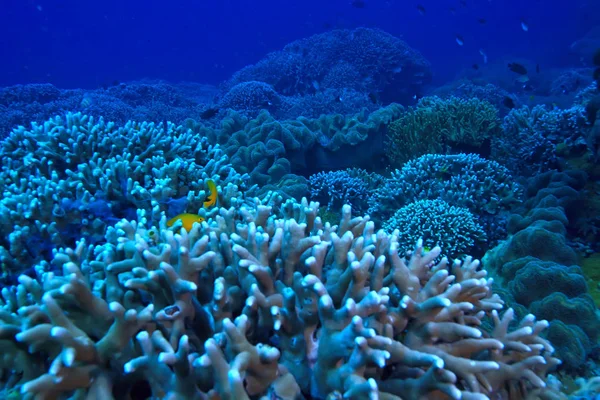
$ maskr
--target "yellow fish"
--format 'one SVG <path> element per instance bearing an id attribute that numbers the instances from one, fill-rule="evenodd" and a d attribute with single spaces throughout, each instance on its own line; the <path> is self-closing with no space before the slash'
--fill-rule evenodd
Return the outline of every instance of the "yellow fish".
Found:
<path id="1" fill-rule="evenodd" d="M 174 225 L 178 220 L 181 220 L 183 228 L 185 228 L 187 232 L 190 232 L 195 222 L 202 223 L 205 219 L 197 214 L 187 213 L 182 213 L 167 221 L 167 226 L 170 227 Z M 205 200 L 203 204 L 204 208 L 209 208 L 216 205 L 218 196 L 217 187 L 215 183 L 211 178 L 207 182 L 209 193 Z"/>
<path id="2" fill-rule="evenodd" d="M 211 179 L 210 178 L 207 182 L 208 190 L 209 188 L 209 193 L 205 200 L 203 204 L 204 208 L 209 208 L 216 205 L 217 201 L 218 194 L 217 189 L 215 182 Z"/>
<path id="3" fill-rule="evenodd" d="M 174 225 L 178 220 L 182 220 L 182 227 L 186 229 L 187 232 L 190 232 L 195 222 L 202 223 L 205 219 L 200 216 L 196 214 L 187 213 L 183 213 L 167 221 L 167 226 L 170 227 Z"/>

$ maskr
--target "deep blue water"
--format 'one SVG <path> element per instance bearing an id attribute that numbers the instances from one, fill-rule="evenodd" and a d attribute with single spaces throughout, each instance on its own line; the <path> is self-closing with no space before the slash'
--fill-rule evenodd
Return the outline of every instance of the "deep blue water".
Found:
<path id="1" fill-rule="evenodd" d="M 50 82 L 61 88 L 94 88 L 107 83 L 147 78 L 208 83 L 217 83 L 229 77 L 233 72 L 294 40 L 334 28 L 377 27 L 402 38 L 431 61 L 437 83 L 447 81 L 461 70 L 481 61 L 480 47 L 486 51 L 491 60 L 525 57 L 547 67 L 579 64 L 579 58 L 569 53 L 569 45 L 600 21 L 599 7 L 590 0 L 465 0 L 462 5 L 459 0 L 365 0 L 365 8 L 352 7 L 349 0 L 276 0 L 181 0 L 170 2 L 152 0 L 142 1 L 107 0 L 93 2 L 77 0 L 3 0 L 0 20 L 0 86 L 22 83 Z M 456 34 L 463 36 L 466 44 L 462 48 L 455 43 Z M 531 28 L 525 33 L 520 26 L 521 19 L 525 19 Z M 423 16 L 416 10 L 419 3 L 427 10 Z M 479 18 L 486 19 L 485 25 L 478 22 Z M 449 9 L 456 8 L 454 16 Z"/>

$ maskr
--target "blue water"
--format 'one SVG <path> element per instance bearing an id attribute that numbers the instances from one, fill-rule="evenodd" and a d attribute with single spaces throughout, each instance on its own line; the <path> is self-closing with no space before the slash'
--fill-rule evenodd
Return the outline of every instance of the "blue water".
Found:
<path id="1" fill-rule="evenodd" d="M 112 0 L 92 2 L 72 0 L 39 1 L 3 0 L 0 16 L 0 85 L 48 82 L 63 88 L 94 88 L 110 82 L 135 80 L 144 78 L 218 83 L 245 65 L 255 63 L 267 53 L 279 49 L 291 41 L 333 28 L 377 27 L 401 38 L 431 61 L 437 82 L 443 82 L 453 77 L 462 69 L 482 60 L 477 50 L 484 48 L 491 60 L 526 56 L 546 67 L 563 66 L 579 59 L 569 52 L 569 45 L 600 21 L 599 5 L 590 0 L 559 1 L 527 0 L 467 0 L 464 7 L 459 1 L 411 0 L 365 0 L 365 8 L 354 8 L 348 0 L 234 1 L 183 0 L 167 3 L 155 0 L 141 2 Z M 456 33 L 464 37 L 466 43 L 460 48 L 455 41 Z M 531 26 L 529 32 L 524 32 L 519 25 L 522 18 Z M 426 16 L 421 15 L 416 8 L 419 3 L 426 8 Z M 488 21 L 484 26 L 478 22 L 479 17 Z M 456 8 L 455 16 L 449 9 Z"/>

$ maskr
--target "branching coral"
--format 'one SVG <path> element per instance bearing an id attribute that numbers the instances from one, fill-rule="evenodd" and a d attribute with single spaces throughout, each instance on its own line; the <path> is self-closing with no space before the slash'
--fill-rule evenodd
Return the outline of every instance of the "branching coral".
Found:
<path id="1" fill-rule="evenodd" d="M 345 204 L 351 205 L 355 210 L 365 206 L 368 200 L 369 192 L 367 184 L 359 178 L 353 177 L 346 171 L 341 171 L 323 172 L 310 176 L 311 194 L 311 198 L 327 205 L 327 209 L 338 209 Z"/>
<path id="2" fill-rule="evenodd" d="M 385 183 L 385 178 L 375 173 L 369 173 L 365 170 L 356 168 L 338 171 L 322 172 L 310 176 L 311 199 L 326 205 L 328 211 L 335 210 L 339 210 L 345 204 L 351 205 L 353 209 L 363 213 L 367 210 L 373 191 Z"/>
<path id="3" fill-rule="evenodd" d="M 121 127 L 101 119 L 97 121 L 85 115 L 69 113 L 64 117 L 56 117 L 42 124 L 32 124 L 32 128 L 18 127 L 1 144 L 0 191 L 4 194 L 0 203 L 0 231 L 5 239 L 1 244 L 5 249 L 0 256 L 3 269 L 8 270 L 32 266 L 34 262 L 50 255 L 52 247 L 72 245 L 81 235 L 93 243 L 102 239 L 105 228 L 124 217 L 133 218 L 138 207 L 153 211 L 147 218 L 157 223 L 163 210 L 172 217 L 182 212 L 198 212 L 205 197 L 205 179 L 213 179 L 221 186 L 219 200 L 224 206 L 233 198 L 242 198 L 240 188 L 246 178 L 233 170 L 226 155 L 216 146 L 210 146 L 200 133 L 170 123 L 162 124 L 130 122 Z"/>
<path id="4" fill-rule="evenodd" d="M 530 108 L 526 106 L 519 109 L 514 109 L 503 119 L 503 134 L 493 138 L 491 158 L 509 167 L 512 172 L 526 176 L 530 176 L 553 169 L 557 164 L 556 145 L 565 142 L 570 145 L 584 139 L 589 129 L 586 122 L 585 111 L 583 107 L 577 106 L 564 110 L 559 109 L 547 110 L 545 106 L 540 105 Z"/>
<path id="5" fill-rule="evenodd" d="M 410 108 L 398 119 L 390 125 L 386 153 L 393 165 L 400 166 L 407 161 L 427 153 L 446 153 L 450 147 L 455 150 L 466 147 L 476 149 L 481 147 L 499 132 L 499 126 L 498 111 L 493 105 L 486 101 L 476 98 L 464 99 L 456 97 L 452 97 L 443 100 L 438 97 L 425 97 L 420 100 L 415 108 Z M 485 148 L 481 151 L 487 152 Z"/>
<path id="6" fill-rule="evenodd" d="M 431 199 L 441 199 L 453 206 L 468 208 L 473 214 L 481 216 L 490 215 L 495 215 L 507 209 L 519 201 L 522 190 L 505 167 L 493 161 L 487 160 L 475 154 L 458 154 L 456 155 L 426 155 L 406 163 L 402 169 L 394 171 L 390 179 L 375 192 L 373 204 L 369 211 L 370 215 L 382 220 L 389 218 L 400 207 L 418 200 Z"/>
<path id="7" fill-rule="evenodd" d="M 137 221 L 122 221 L 108 230 L 105 245 L 89 246 L 81 240 L 75 249 L 57 250 L 52 264 L 60 273 L 38 270 L 37 279 L 21 275 L 18 285 L 3 290 L 0 312 L 1 366 L 4 389 L 20 391 L 25 398 L 65 398 L 69 396 L 108 399 L 127 396 L 139 382 L 146 382 L 156 399 L 241 399 L 264 396 L 293 399 L 302 392 L 315 398 L 437 398 L 468 399 L 546 397 L 545 376 L 559 361 L 552 357 L 553 347 L 538 335 L 548 324 L 528 316 L 516 322 L 511 309 L 499 314 L 502 304 L 476 260 L 432 263 L 441 253 L 439 246 L 426 253 L 420 242 L 408 259 L 399 253 L 398 236 L 377 232 L 368 218 L 351 216 L 350 206 L 345 206 L 338 226 L 321 223 L 316 204 L 284 202 L 271 195 L 267 203 L 256 199 L 254 207 L 221 208 L 214 218 L 194 226 L 190 232 L 167 229 L 165 217 L 158 228 L 151 228 L 145 212 L 140 210 Z M 492 328 L 484 331 L 481 324 L 485 315 L 491 316 Z"/>
<path id="8" fill-rule="evenodd" d="M 401 243 L 409 243 L 416 242 L 420 237 L 428 248 L 432 248 L 437 245 L 444 249 L 444 254 L 451 258 L 463 256 L 474 250 L 476 246 L 483 243 L 486 239 L 486 235 L 482 228 L 468 209 L 452 206 L 442 200 L 420 200 L 402 207 L 384 224 L 384 228 L 389 232 L 395 231 Z"/>

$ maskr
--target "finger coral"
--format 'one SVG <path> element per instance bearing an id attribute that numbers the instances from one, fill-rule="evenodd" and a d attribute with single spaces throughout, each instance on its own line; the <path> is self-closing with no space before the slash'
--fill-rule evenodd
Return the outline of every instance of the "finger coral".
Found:
<path id="1" fill-rule="evenodd" d="M 137 220 L 122 220 L 106 232 L 106 244 L 92 246 L 80 240 L 75 248 L 56 250 L 50 271 L 38 265 L 36 277 L 21 276 L 17 285 L 3 289 L 0 304 L 0 345 L 2 349 L 0 381 L 5 392 L 20 392 L 23 398 L 55 399 L 70 398 L 126 399 L 143 385 L 154 399 L 344 398 L 431 399 L 547 398 L 546 373 L 560 362 L 552 356 L 553 347 L 538 335 L 549 325 L 529 315 L 516 322 L 512 309 L 502 311 L 502 301 L 491 290 L 492 282 L 481 269 L 478 261 L 468 257 L 449 265 L 446 259 L 434 264 L 442 251 L 438 246 L 427 252 L 420 241 L 409 255 L 401 254 L 397 235 L 377 231 L 368 217 L 355 217 L 345 205 L 338 225 L 322 224 L 316 203 L 285 201 L 274 195 L 250 206 L 220 207 L 217 214 L 188 231 L 168 229 L 165 215 L 155 228 L 144 210 L 138 210 Z"/>

